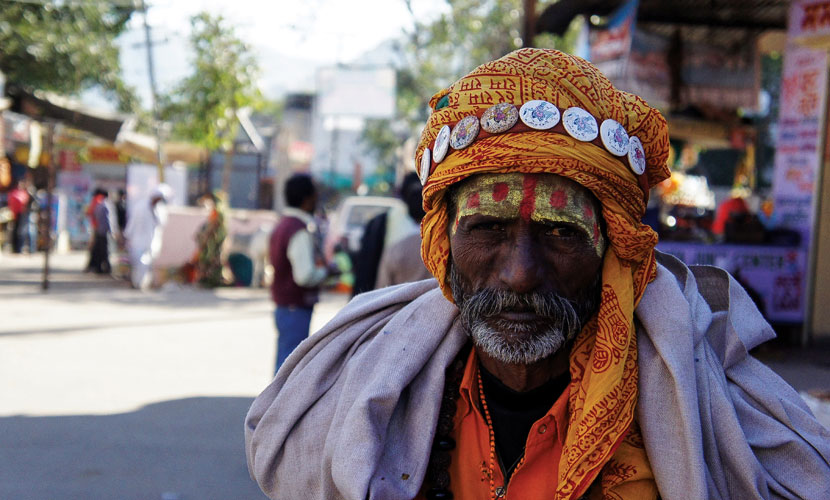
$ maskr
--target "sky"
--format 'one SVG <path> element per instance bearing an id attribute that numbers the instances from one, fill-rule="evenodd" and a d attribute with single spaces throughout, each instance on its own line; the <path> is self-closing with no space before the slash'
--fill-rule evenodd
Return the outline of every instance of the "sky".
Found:
<path id="1" fill-rule="evenodd" d="M 387 40 L 399 37 L 405 31 L 411 31 L 415 21 L 402 0 L 192 0 L 159 0 L 149 3 L 148 17 L 154 43 L 154 64 L 159 91 L 170 88 L 176 81 L 189 73 L 187 41 L 190 29 L 189 18 L 203 10 L 224 16 L 235 28 L 238 36 L 254 47 L 263 71 L 261 86 L 266 95 L 277 97 L 284 92 L 313 90 L 315 70 L 320 67 L 349 62 Z M 119 39 L 125 80 L 137 89 L 145 105 L 149 106 L 149 84 L 142 14 L 135 13 L 130 21 L 128 29 Z M 444 0 L 411 0 L 414 15 L 427 22 L 448 9 Z"/>

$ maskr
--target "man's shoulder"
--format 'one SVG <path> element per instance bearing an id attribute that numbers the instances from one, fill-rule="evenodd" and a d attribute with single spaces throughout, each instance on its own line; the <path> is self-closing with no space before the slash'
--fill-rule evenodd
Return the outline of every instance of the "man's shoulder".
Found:
<path id="1" fill-rule="evenodd" d="M 706 265 L 687 265 L 678 258 L 670 254 L 655 250 L 658 266 L 658 273 L 662 272 L 672 275 L 679 286 L 683 291 L 693 283 L 695 291 L 703 298 L 713 312 L 727 310 L 730 305 L 730 295 L 739 294 L 743 299 L 746 292 L 740 283 L 727 271 L 718 267 Z"/>
<path id="2" fill-rule="evenodd" d="M 660 318 L 667 315 L 676 318 L 681 315 L 696 323 L 701 330 L 696 333 L 695 343 L 703 336 L 711 339 L 723 339 L 735 337 L 749 350 L 775 337 L 774 332 L 744 287 L 725 270 L 714 266 L 698 265 L 689 266 L 670 254 L 656 252 L 658 267 L 656 279 L 649 284 L 637 309 L 638 318 L 645 323 L 649 321 L 664 325 Z M 714 314 L 722 315 L 723 321 L 711 322 Z"/>
<path id="3" fill-rule="evenodd" d="M 292 215 L 284 215 L 279 220 L 274 227 L 271 234 L 272 238 L 287 232 L 296 232 L 306 227 L 306 224 L 299 218 Z"/>
<path id="4" fill-rule="evenodd" d="M 364 310 L 368 312 L 375 310 L 384 308 L 394 304 L 401 308 L 430 292 L 435 292 L 438 288 L 437 281 L 433 278 L 420 281 L 399 284 L 362 293 L 357 295 L 345 306 L 344 310 Z"/>

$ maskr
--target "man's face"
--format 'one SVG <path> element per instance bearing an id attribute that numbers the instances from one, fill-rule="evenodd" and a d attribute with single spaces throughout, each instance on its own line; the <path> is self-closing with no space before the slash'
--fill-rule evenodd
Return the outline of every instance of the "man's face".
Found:
<path id="1" fill-rule="evenodd" d="M 600 271 L 606 244 L 601 230 L 599 204 L 589 191 L 570 180 L 551 174 L 481 174 L 465 181 L 452 196 L 455 212 L 449 228 L 452 258 L 450 265 L 450 286 L 464 322 L 477 346 L 498 361 L 513 364 L 530 364 L 552 355 L 577 334 L 599 304 Z"/>

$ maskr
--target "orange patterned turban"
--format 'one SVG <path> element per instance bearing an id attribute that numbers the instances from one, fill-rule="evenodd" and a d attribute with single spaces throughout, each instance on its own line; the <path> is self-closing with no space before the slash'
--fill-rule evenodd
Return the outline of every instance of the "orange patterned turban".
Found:
<path id="1" fill-rule="evenodd" d="M 422 257 L 448 299 L 452 300 L 446 277 L 450 254 L 446 188 L 474 174 L 514 172 L 556 174 L 570 179 L 589 189 L 600 201 L 610 244 L 603 260 L 601 303 L 597 314 L 578 335 L 571 352 L 571 376 L 568 431 L 559 468 L 557 499 L 578 498 L 600 474 L 602 493 L 623 498 L 647 498 L 656 492 L 634 418 L 637 395 L 637 351 L 632 314 L 647 285 L 657 275 L 654 251 L 658 235 L 641 221 L 650 188 L 670 175 L 666 165 L 669 148 L 667 124 L 659 112 L 637 96 L 616 89 L 594 66 L 582 59 L 555 50 L 521 49 L 481 66 L 431 98 L 430 105 L 434 111 L 427 122 L 416 153 L 416 164 L 423 181 L 425 217 L 422 222 Z M 645 158 L 642 174 L 635 173 L 626 157 L 614 156 L 598 139 L 588 142 L 571 137 L 560 124 L 550 130 L 534 130 L 521 121 L 506 131 L 489 133 L 475 125 L 466 129 L 474 139 L 469 145 L 450 147 L 441 162 L 434 162 L 436 137 L 445 124 L 452 128 L 470 114 L 480 119 L 490 107 L 507 102 L 519 109 L 526 102 L 543 99 L 563 112 L 572 107 L 582 108 L 595 118 L 598 125 L 609 118 L 621 124 L 629 136 L 639 138 Z"/>

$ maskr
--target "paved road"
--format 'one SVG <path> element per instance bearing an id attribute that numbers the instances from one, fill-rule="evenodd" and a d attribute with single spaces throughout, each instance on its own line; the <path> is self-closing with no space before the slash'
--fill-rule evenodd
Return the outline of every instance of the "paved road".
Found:
<path id="1" fill-rule="evenodd" d="M 162 499 L 167 500 L 264 498 L 246 472 L 242 432 L 243 418 L 251 401 L 271 379 L 275 345 L 271 304 L 264 290 L 228 288 L 211 291 L 188 287 L 171 287 L 148 294 L 130 289 L 124 282 L 79 272 L 85 264 L 85 255 L 76 253 L 54 257 L 51 287 L 44 293 L 40 288 L 42 257 L 0 255 L 0 499 Z M 763 359 L 799 390 L 818 389 L 830 391 L 830 357 L 826 351 L 772 350 L 763 353 Z M 319 327 L 343 305 L 344 297 L 330 295 L 317 307 L 312 327 Z"/>
<path id="2" fill-rule="evenodd" d="M 272 375 L 275 345 L 272 306 L 265 290 L 228 288 L 212 291 L 173 286 L 153 293 L 141 293 L 114 279 L 81 273 L 86 256 L 76 253 L 54 257 L 49 291 L 40 291 L 42 256 L 0 255 L 0 448 L 0 499 L 264 499 L 247 472 L 243 447 L 243 418 L 253 398 L 267 385 Z M 317 310 L 312 324 L 322 325 L 345 301 L 342 296 L 331 296 Z"/>

